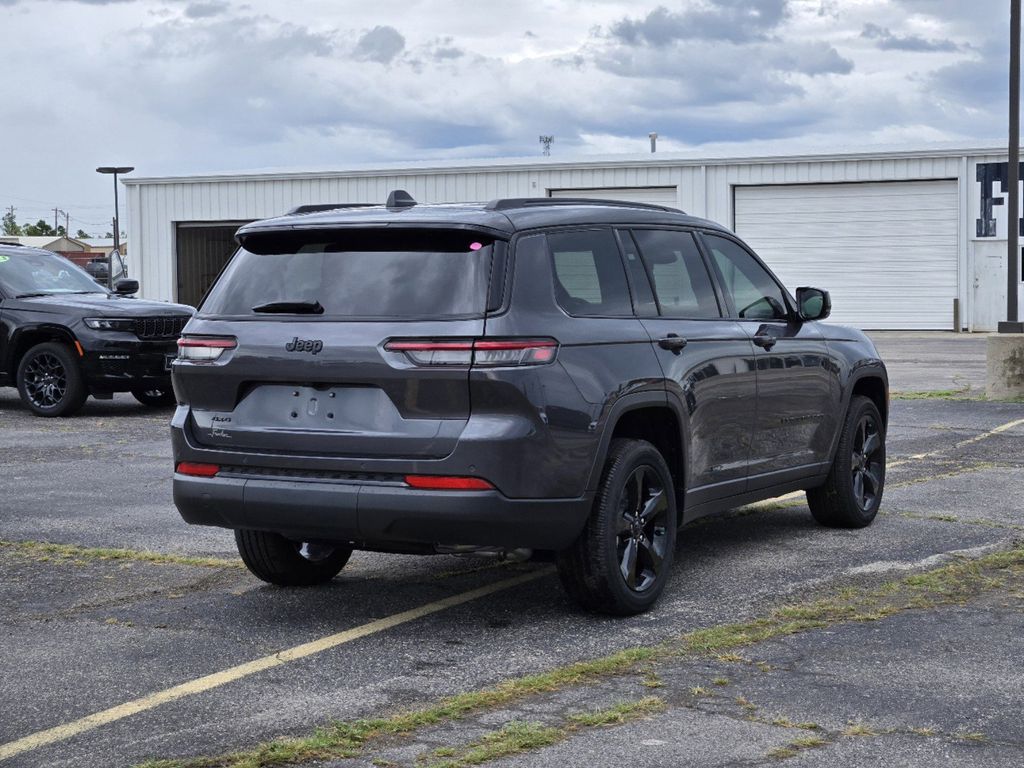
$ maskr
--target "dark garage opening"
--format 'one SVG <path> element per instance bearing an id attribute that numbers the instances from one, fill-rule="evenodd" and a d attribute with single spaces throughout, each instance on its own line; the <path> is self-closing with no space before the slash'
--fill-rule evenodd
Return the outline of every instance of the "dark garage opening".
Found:
<path id="1" fill-rule="evenodd" d="M 238 246 L 233 238 L 238 228 L 248 221 L 204 223 L 176 223 L 176 248 L 177 286 L 176 301 L 196 307 Z"/>

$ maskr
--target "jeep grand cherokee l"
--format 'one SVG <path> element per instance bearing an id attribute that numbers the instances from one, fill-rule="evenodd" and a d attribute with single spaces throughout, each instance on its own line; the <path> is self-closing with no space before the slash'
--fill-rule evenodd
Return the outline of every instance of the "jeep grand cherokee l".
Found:
<path id="1" fill-rule="evenodd" d="M 49 251 L 0 243 L 0 386 L 16 386 L 24 404 L 37 415 L 50 417 L 71 415 L 79 410 L 89 395 L 108 400 L 116 392 L 130 392 L 143 404 L 154 406 L 173 404 L 169 364 L 176 354 L 176 340 L 192 313 L 191 307 L 129 298 L 139 288 L 136 280 L 120 280 L 114 293 L 97 284 L 89 274 L 66 259 Z"/>
<path id="2" fill-rule="evenodd" d="M 859 330 L 822 324 L 831 309 L 827 292 L 801 287 L 794 298 L 745 244 L 721 226 L 668 208 L 608 201 L 524 199 L 477 204 L 418 205 L 397 191 L 386 206 L 313 207 L 240 228 L 238 250 L 181 338 L 172 376 L 179 404 L 172 422 L 175 502 L 186 522 L 233 528 L 241 557 L 255 575 L 277 585 L 310 585 L 334 578 L 354 549 L 431 553 L 483 548 L 525 548 L 552 552 L 569 595 L 588 608 L 621 615 L 641 612 L 653 604 L 669 579 L 678 527 L 703 515 L 797 490 L 806 490 L 811 513 L 823 525 L 856 528 L 872 523 L 884 490 L 887 371 L 870 341 Z"/>

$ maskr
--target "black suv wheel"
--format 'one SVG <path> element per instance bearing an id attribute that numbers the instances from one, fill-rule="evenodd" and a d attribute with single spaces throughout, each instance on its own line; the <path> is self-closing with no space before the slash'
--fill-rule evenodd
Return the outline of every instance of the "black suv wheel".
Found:
<path id="1" fill-rule="evenodd" d="M 46 342 L 30 348 L 20 361 L 16 376 L 17 385 L 21 399 L 35 414 L 48 417 L 68 416 L 78 411 L 84 403 L 88 394 L 77 360 L 65 345 L 55 342 Z"/>
<path id="2" fill-rule="evenodd" d="M 867 527 L 874 520 L 881 502 L 885 478 L 885 434 L 883 421 L 876 405 L 868 397 L 854 396 L 851 401 L 844 424 L 836 454 L 828 479 L 823 486 L 807 491 L 808 506 L 817 522 L 828 527 L 857 528 Z"/>
<path id="3" fill-rule="evenodd" d="M 646 611 L 654 604 L 668 581 L 672 567 L 677 523 L 675 493 L 672 478 L 664 459 L 655 447 L 646 441 L 617 439 L 612 442 L 602 481 L 591 516 L 578 540 L 570 548 L 558 554 L 557 563 L 560 579 L 571 597 L 588 609 L 618 615 L 631 615 Z"/>
<path id="4" fill-rule="evenodd" d="M 250 530 L 235 530 L 236 543 L 240 556 L 250 572 L 262 580 L 280 586 L 310 586 L 327 582 L 334 578 L 346 564 L 352 552 L 351 548 L 292 541 L 276 533 Z"/>

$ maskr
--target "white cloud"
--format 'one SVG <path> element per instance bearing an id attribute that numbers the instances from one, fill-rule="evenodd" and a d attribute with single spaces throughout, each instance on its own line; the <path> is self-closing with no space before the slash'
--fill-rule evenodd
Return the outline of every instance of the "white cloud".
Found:
<path id="1" fill-rule="evenodd" d="M 8 151 L 0 184 L 0 206 L 16 205 L 24 219 L 58 205 L 96 230 L 108 216 L 109 181 L 92 172 L 100 164 L 127 163 L 150 175 L 290 165 L 342 167 L 348 164 L 425 158 L 538 154 L 537 134 L 555 134 L 554 155 L 647 149 L 647 131 L 659 131 L 659 151 L 723 142 L 771 142 L 786 138 L 835 144 L 993 137 L 1004 133 L 1006 26 L 1003 0 L 701 0 L 637 2 L 622 0 L 558 0 L 445 4 L 423 0 L 379 0 L 373 4 L 319 0 L 247 0 L 0 0 L 0 40 L 7 85 L 0 109 Z"/>

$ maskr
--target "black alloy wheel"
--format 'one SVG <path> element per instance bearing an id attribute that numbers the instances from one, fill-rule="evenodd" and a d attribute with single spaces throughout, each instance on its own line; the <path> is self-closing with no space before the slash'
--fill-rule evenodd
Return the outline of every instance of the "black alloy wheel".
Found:
<path id="1" fill-rule="evenodd" d="M 872 400 L 863 396 L 854 396 L 851 401 L 844 423 L 833 463 L 825 483 L 820 487 L 807 490 L 808 505 L 816 521 L 828 527 L 861 528 L 871 524 L 878 512 L 884 488 L 886 467 L 885 428 L 880 412 Z"/>
<path id="2" fill-rule="evenodd" d="M 660 452 L 650 442 L 633 439 L 614 439 L 611 444 L 602 479 L 588 520 L 576 541 L 556 556 L 559 576 L 565 589 L 573 599 L 587 609 L 615 615 L 634 615 L 652 608 L 671 576 L 678 518 L 672 474 Z"/>
<path id="3" fill-rule="evenodd" d="M 37 415 L 52 417 L 69 415 L 79 410 L 88 395 L 77 360 L 66 345 L 55 342 L 48 342 L 34 346 L 28 350 L 18 365 L 16 380 L 20 396 L 24 404 Z"/>
<path id="4" fill-rule="evenodd" d="M 882 474 L 884 470 L 880 457 L 882 442 L 880 427 L 873 414 L 865 413 L 860 419 L 855 432 L 851 461 L 852 482 L 854 498 L 861 510 L 865 512 L 873 508 L 882 488 Z"/>
<path id="5" fill-rule="evenodd" d="M 621 496 L 620 509 L 621 513 L 618 521 L 617 546 L 620 572 L 628 588 L 640 594 L 655 585 L 664 565 L 668 535 L 668 515 L 669 507 L 665 489 L 653 468 L 645 465 L 635 468 L 626 483 L 625 491 Z"/>

